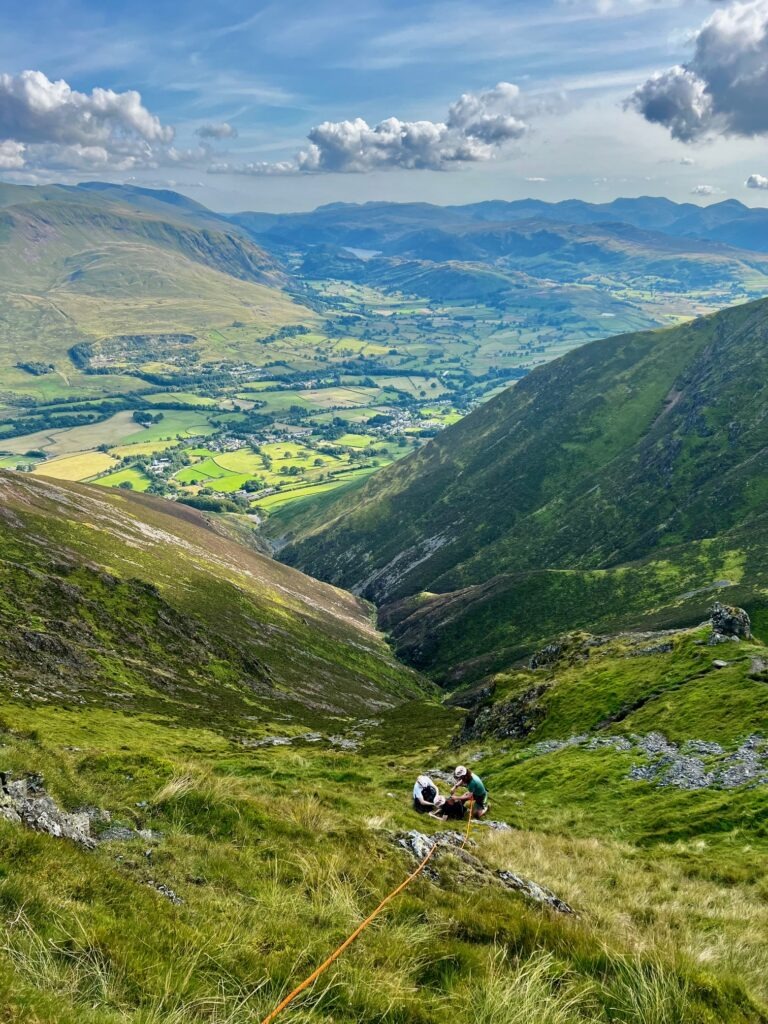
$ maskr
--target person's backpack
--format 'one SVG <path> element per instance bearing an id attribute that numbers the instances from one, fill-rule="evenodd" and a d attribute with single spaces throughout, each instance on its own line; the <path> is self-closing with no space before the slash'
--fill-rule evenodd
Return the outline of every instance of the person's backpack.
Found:
<path id="1" fill-rule="evenodd" d="M 422 789 L 421 795 L 423 800 L 429 803 L 433 803 L 437 795 L 435 787 L 431 786 L 427 786 Z"/>

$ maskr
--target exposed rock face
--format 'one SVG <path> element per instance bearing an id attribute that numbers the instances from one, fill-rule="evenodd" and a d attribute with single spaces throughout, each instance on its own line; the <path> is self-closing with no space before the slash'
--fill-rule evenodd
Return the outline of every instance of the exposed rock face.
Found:
<path id="1" fill-rule="evenodd" d="M 532 656 L 530 662 L 530 668 L 534 670 L 551 667 L 558 664 L 571 665 L 588 660 L 590 653 L 590 648 L 599 644 L 599 640 L 587 633 L 576 632 L 564 635 L 556 641 L 544 647 Z"/>
<path id="2" fill-rule="evenodd" d="M 420 862 L 434 845 L 438 847 L 424 874 L 435 884 L 441 884 L 440 874 L 434 865 L 442 855 L 449 854 L 458 858 L 462 865 L 461 884 L 478 888 L 486 886 L 502 886 L 520 893 L 526 898 L 564 914 L 573 914 L 575 910 L 545 887 L 509 871 L 492 872 L 468 849 L 477 846 L 471 839 L 463 849 L 464 838 L 459 832 L 447 831 L 428 836 L 417 831 L 399 834 L 396 838 L 397 843 Z"/>
<path id="3" fill-rule="evenodd" d="M 627 777 L 631 781 L 643 781 L 662 788 L 675 788 L 689 791 L 710 789 L 727 790 L 744 787 L 751 788 L 768 784 L 768 739 L 759 735 L 752 735 L 743 740 L 737 748 L 727 749 L 719 743 L 693 738 L 679 744 L 670 741 L 662 733 L 655 731 L 644 735 L 631 734 L 627 736 L 616 735 L 602 736 L 575 735 L 562 740 L 549 740 L 541 741 L 519 752 L 518 760 L 552 755 L 569 748 L 577 748 L 589 752 L 611 749 L 622 755 L 631 754 L 640 755 L 643 760 L 630 766 Z"/>
<path id="4" fill-rule="evenodd" d="M 175 891 L 163 883 L 156 882 L 155 880 L 150 880 L 145 884 L 175 905 L 182 905 L 184 901 Z"/>
<path id="5" fill-rule="evenodd" d="M 544 708 L 540 706 L 539 700 L 549 687 L 545 684 L 541 684 L 508 701 L 484 707 L 468 715 L 456 739 L 456 743 L 460 744 L 487 737 L 494 737 L 500 739 L 524 739 L 539 725 L 545 716 Z"/>
<path id="6" fill-rule="evenodd" d="M 711 620 L 714 637 L 746 639 L 751 639 L 751 621 L 747 612 L 743 609 L 725 605 L 716 601 L 711 610 Z"/>
<path id="7" fill-rule="evenodd" d="M 31 776 L 24 779 L 12 780 L 7 772 L 0 772 L 0 817 L 12 822 L 21 823 L 37 831 L 44 832 L 55 837 L 68 839 L 90 849 L 97 845 L 90 833 L 91 818 L 87 812 L 68 813 L 60 809 L 44 789 L 43 782 L 39 776 Z"/>

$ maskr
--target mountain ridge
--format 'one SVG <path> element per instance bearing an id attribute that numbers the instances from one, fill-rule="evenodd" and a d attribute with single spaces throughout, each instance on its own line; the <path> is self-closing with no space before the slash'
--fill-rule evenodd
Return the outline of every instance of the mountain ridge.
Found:
<path id="1" fill-rule="evenodd" d="M 77 706 L 112 685 L 137 707 L 147 704 L 158 713 L 208 721 L 208 716 L 234 732 L 253 729 L 270 708 L 292 716 L 298 706 L 321 721 L 364 714 L 423 692 L 421 681 L 398 664 L 371 622 L 370 610 L 358 599 L 305 577 L 236 542 L 226 532 L 192 508 L 146 496 L 0 471 L 0 565 L 6 594 L 16 594 L 16 601 L 0 603 L 5 636 L 13 636 L 13 623 L 27 630 L 0 651 L 0 667 L 20 682 L 27 696 Z M 69 690 L 67 666 L 72 670 L 74 689 Z"/>

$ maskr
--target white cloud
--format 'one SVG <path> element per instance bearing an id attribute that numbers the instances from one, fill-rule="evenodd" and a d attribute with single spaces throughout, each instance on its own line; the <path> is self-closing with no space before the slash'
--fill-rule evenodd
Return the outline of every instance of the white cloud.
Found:
<path id="1" fill-rule="evenodd" d="M 658 8 L 673 9 L 683 5 L 686 0 L 560 0 L 563 6 L 574 7 L 581 9 L 592 10 L 600 14 L 610 14 L 623 15 L 634 14 L 651 9 Z"/>
<path id="2" fill-rule="evenodd" d="M 693 166 L 696 164 L 696 160 L 691 157 L 682 157 L 679 162 L 681 166 Z"/>
<path id="3" fill-rule="evenodd" d="M 711 196 L 723 193 L 723 190 L 714 186 L 706 184 L 700 184 L 691 189 L 691 194 L 694 195 L 704 197 Z"/>
<path id="4" fill-rule="evenodd" d="M 249 176 L 276 176 L 289 175 L 299 173 L 295 161 L 266 162 L 262 161 L 234 164 L 224 161 L 218 161 L 208 166 L 208 174 L 235 174 Z"/>
<path id="5" fill-rule="evenodd" d="M 713 133 L 749 137 L 768 134 L 768 0 L 735 0 L 727 6 L 716 10 L 694 36 L 694 56 L 686 65 L 673 67 L 648 79 L 627 101 L 627 106 L 637 109 L 648 121 L 663 125 L 680 141 L 691 142 Z"/>
<path id="6" fill-rule="evenodd" d="M 195 133 L 202 139 L 210 139 L 221 140 L 225 139 L 236 138 L 238 134 L 237 129 L 225 121 L 220 123 L 206 123 L 197 128 Z"/>
<path id="7" fill-rule="evenodd" d="M 0 168 L 34 168 L 108 169 L 123 170 L 138 166 L 152 166 L 162 159 L 174 136 L 173 129 L 165 125 L 143 105 L 140 94 L 133 90 L 120 93 L 109 89 L 95 88 L 89 93 L 75 91 L 65 80 L 51 81 L 42 72 L 28 70 L 15 75 L 0 73 Z"/>
<path id="8" fill-rule="evenodd" d="M 549 179 L 545 177 L 537 176 L 531 176 L 524 179 L 530 183 L 546 183 Z"/>
<path id="9" fill-rule="evenodd" d="M 10 140 L 0 141 L 0 169 L 5 170 L 15 170 L 23 168 L 25 162 L 24 155 L 25 147 L 23 144 Z"/>
<path id="10" fill-rule="evenodd" d="M 745 185 L 747 188 L 761 190 L 768 190 L 768 177 L 760 174 L 752 174 L 746 180 Z"/>
<path id="11" fill-rule="evenodd" d="M 312 128 L 307 136 L 309 145 L 292 160 L 275 163 L 262 162 L 242 164 L 216 163 L 209 168 L 211 173 L 230 173 L 256 175 L 273 175 L 311 173 L 364 173 L 377 170 L 400 169 L 425 169 L 443 171 L 467 164 L 491 160 L 510 143 L 520 139 L 529 131 L 525 105 L 519 87 L 503 81 L 491 89 L 478 93 L 464 93 L 448 110 L 445 122 L 404 121 L 392 116 L 371 127 L 363 118 L 333 122 L 327 121 Z"/>

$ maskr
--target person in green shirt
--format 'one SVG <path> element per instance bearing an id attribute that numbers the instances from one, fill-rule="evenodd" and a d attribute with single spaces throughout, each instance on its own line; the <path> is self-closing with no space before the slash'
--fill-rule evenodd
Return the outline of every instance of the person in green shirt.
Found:
<path id="1" fill-rule="evenodd" d="M 454 776 L 456 782 L 451 791 L 451 795 L 461 786 L 465 786 L 468 791 L 457 799 L 465 803 L 472 801 L 472 806 L 471 810 L 473 818 L 480 818 L 484 817 L 488 809 L 487 799 L 488 795 L 485 785 L 479 777 L 461 764 L 455 769 Z"/>

